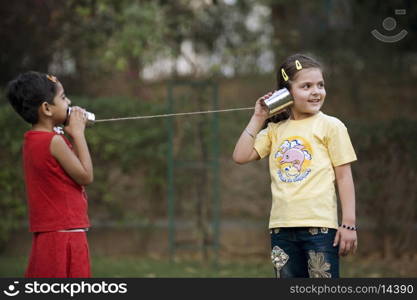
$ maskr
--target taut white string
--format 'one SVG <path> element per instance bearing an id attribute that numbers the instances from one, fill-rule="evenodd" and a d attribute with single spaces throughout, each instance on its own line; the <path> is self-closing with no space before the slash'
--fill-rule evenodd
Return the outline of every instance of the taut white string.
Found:
<path id="1" fill-rule="evenodd" d="M 158 118 L 168 117 L 179 116 L 193 115 L 202 114 L 214 113 L 227 112 L 235 111 L 248 110 L 252 110 L 255 108 L 253 107 L 247 107 L 245 108 L 236 108 L 232 109 L 214 110 L 205 111 L 189 112 L 181 113 L 161 114 L 157 115 L 137 116 L 131 117 L 115 118 L 103 119 L 95 120 L 94 123 L 105 122 L 109 122 L 127 120 L 145 119 Z"/>

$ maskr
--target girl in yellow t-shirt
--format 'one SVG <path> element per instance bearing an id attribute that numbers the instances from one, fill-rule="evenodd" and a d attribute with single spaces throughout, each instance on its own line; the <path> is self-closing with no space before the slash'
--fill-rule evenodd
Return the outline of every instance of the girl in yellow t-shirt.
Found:
<path id="1" fill-rule="evenodd" d="M 355 220 L 355 195 L 350 163 L 357 159 L 345 125 L 337 118 L 326 115 L 320 111 L 326 96 L 321 64 L 312 58 L 301 54 L 296 54 L 287 58 L 278 70 L 278 89 L 287 88 L 291 93 L 294 103 L 289 109 L 271 117 L 264 102 L 272 93 L 267 94 L 257 100 L 253 115 L 241 135 L 235 147 L 232 159 L 240 165 L 269 156 L 269 163 L 271 178 L 272 204 L 269 225 L 271 237 L 271 257 L 277 277 L 287 278 L 300 277 L 316 277 L 335 278 L 339 277 L 339 255 L 355 254 L 357 246 L 357 240 Z M 337 206 L 336 185 L 338 190 L 342 211 L 342 221 L 339 226 L 337 214 Z"/>

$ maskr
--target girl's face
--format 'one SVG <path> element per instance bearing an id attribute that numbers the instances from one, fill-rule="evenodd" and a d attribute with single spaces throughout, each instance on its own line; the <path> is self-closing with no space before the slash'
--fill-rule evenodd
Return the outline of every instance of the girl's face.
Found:
<path id="1" fill-rule="evenodd" d="M 296 120 L 307 118 L 319 112 L 323 104 L 326 94 L 323 76 L 321 70 L 317 68 L 310 68 L 306 69 L 303 69 L 296 73 L 296 74 L 291 82 L 291 93 L 294 99 L 294 104 L 291 109 L 293 117 Z"/>
<path id="2" fill-rule="evenodd" d="M 51 106 L 53 110 L 53 117 L 56 124 L 63 124 L 65 121 L 67 117 L 67 112 L 68 108 L 71 103 L 71 101 L 66 97 L 62 84 L 59 82 L 57 82 L 57 92 L 53 100 L 53 105 L 51 105 Z"/>

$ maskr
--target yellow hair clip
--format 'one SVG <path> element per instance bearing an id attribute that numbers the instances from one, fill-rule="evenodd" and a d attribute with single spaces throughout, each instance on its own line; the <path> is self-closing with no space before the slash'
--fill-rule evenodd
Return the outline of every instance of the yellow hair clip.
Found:
<path id="1" fill-rule="evenodd" d="M 302 66 L 300 62 L 298 61 L 300 60 L 296 60 L 295 63 L 296 68 L 297 70 L 301 70 L 302 68 Z"/>
<path id="2" fill-rule="evenodd" d="M 58 80 L 57 79 L 55 76 L 47 74 L 46 76 L 47 78 L 48 79 L 53 82 L 56 83 L 57 83 Z"/>
<path id="3" fill-rule="evenodd" d="M 285 68 L 281 68 L 281 72 L 282 76 L 285 81 L 288 81 L 289 78 L 284 69 Z"/>

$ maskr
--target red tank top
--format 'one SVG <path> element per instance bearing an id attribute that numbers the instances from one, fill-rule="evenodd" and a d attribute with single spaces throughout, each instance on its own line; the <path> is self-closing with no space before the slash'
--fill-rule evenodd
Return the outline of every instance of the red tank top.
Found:
<path id="1" fill-rule="evenodd" d="M 57 134 L 53 132 L 33 131 L 29 131 L 24 134 L 23 156 L 26 190 L 28 200 L 29 220 L 30 232 L 36 232 L 55 231 L 59 230 L 77 228 L 85 228 L 90 226 L 87 213 L 88 205 L 84 187 L 75 182 L 64 170 L 59 163 L 52 155 L 50 151 L 50 145 L 52 138 Z M 70 142 L 63 136 L 62 136 L 67 144 L 72 149 Z"/>

